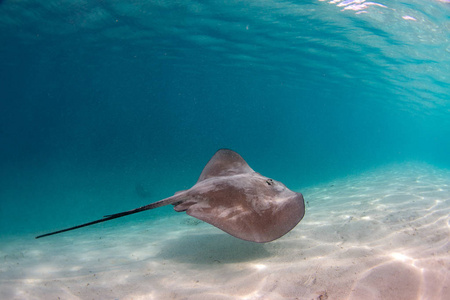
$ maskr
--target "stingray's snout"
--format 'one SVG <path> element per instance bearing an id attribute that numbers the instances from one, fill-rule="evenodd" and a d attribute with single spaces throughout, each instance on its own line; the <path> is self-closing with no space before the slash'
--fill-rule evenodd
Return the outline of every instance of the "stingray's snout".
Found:
<path id="1" fill-rule="evenodd" d="M 304 198 L 302 194 L 303 193 L 297 192 L 296 193 L 298 201 L 304 204 Z"/>
<path id="2" fill-rule="evenodd" d="M 295 195 L 295 200 L 296 200 L 300 208 L 301 214 L 300 220 L 302 219 L 305 213 L 305 205 L 304 198 L 302 194 L 303 193 L 295 192 L 296 196 Z"/>

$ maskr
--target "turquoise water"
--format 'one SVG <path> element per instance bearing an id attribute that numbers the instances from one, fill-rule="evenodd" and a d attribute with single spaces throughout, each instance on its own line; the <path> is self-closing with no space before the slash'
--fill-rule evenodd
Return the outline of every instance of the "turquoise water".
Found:
<path id="1" fill-rule="evenodd" d="M 450 4 L 446 1 L 333 1 L 231 1 L 212 3 L 201 1 L 24 1 L 2 0 L 0 8 L 0 236 L 36 235 L 156 201 L 194 184 L 205 164 L 218 148 L 227 147 L 239 152 L 256 171 L 281 181 L 294 191 L 386 164 L 416 161 L 432 164 L 440 168 L 450 168 Z M 168 207 L 118 222 L 133 222 L 175 213 Z"/>

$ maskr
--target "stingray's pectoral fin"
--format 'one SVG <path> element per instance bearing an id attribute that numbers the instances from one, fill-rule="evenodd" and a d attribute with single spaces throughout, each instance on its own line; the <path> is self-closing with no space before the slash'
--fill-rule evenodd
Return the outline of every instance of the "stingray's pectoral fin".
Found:
<path id="1" fill-rule="evenodd" d="M 144 206 L 131 210 L 123 212 L 105 216 L 101 219 L 93 221 L 72 227 L 41 235 L 35 237 L 36 239 L 69 231 L 88 226 L 107 221 L 125 216 L 152 209 L 162 206 L 170 204 L 174 201 L 174 197 L 171 197 L 164 199 L 148 205 Z"/>

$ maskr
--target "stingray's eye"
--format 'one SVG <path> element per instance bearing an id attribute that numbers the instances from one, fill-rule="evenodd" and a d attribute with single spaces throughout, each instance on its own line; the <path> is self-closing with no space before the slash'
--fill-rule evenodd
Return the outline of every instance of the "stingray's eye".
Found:
<path id="1" fill-rule="evenodd" d="M 266 179 L 266 183 L 270 186 L 271 185 L 273 185 L 273 183 L 274 183 L 272 179 L 268 179 L 267 181 Z"/>

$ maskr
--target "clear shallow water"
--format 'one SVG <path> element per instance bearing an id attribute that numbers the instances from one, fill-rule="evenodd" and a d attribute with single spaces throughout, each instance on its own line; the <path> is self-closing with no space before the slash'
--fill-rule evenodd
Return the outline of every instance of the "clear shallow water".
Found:
<path id="1" fill-rule="evenodd" d="M 414 159 L 450 167 L 449 116 L 450 51 L 449 4 L 437 1 L 390 2 L 252 1 L 229 1 L 225 4 L 209 4 L 192 1 L 121 1 L 99 2 L 75 1 L 6 1 L 0 3 L 0 64 L 1 100 L 0 137 L 2 141 L 0 167 L 2 207 L 1 229 L 14 233 L 18 229 L 42 227 L 85 214 L 98 216 L 98 211 L 125 209 L 167 196 L 194 183 L 204 165 L 218 148 L 227 147 L 236 150 L 258 171 L 298 188 L 389 162 Z M 149 198 L 143 199 L 135 193 L 138 186 L 145 187 Z M 39 218 L 29 210 L 40 211 Z"/>
<path id="2" fill-rule="evenodd" d="M 0 247 L 0 296 L 4 299 L 44 299 L 60 297 L 66 299 L 293 299 L 363 299 L 445 299 L 450 285 L 448 276 L 449 254 L 450 171 L 415 162 L 389 165 L 303 189 L 304 195 L 308 200 L 308 212 L 300 224 L 284 237 L 272 243 L 259 244 L 242 241 L 225 234 L 216 228 L 182 214 L 162 218 L 132 221 L 127 224 L 104 223 L 98 226 L 32 242 L 32 234 L 2 240 Z"/>
<path id="3" fill-rule="evenodd" d="M 24 1 L 2 0 L 0 8 L 0 237 L 32 236 L 152 202 L 194 185 L 205 164 L 218 148 L 227 147 L 239 152 L 256 171 L 281 181 L 297 191 L 390 163 L 410 161 L 426 162 L 440 168 L 450 168 L 450 42 L 449 3 L 442 1 L 329 1 L 230 1 L 214 4 L 191 1 Z M 126 227 L 150 218 L 156 220 L 175 214 L 169 207 L 112 223 Z"/>

